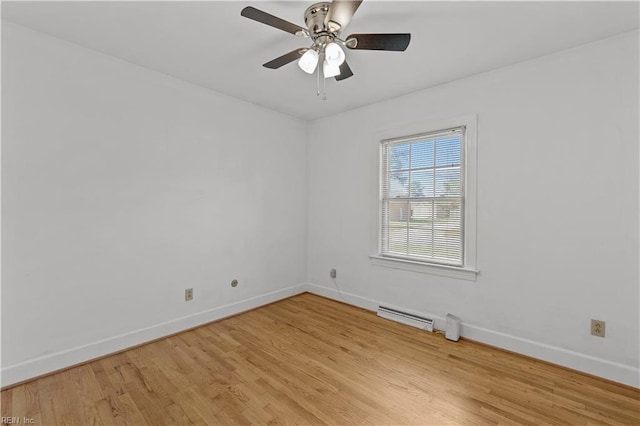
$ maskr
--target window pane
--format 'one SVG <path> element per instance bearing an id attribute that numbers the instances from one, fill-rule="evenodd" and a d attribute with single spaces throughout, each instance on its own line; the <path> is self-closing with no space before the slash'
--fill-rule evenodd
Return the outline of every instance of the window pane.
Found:
<path id="1" fill-rule="evenodd" d="M 432 257 L 433 248 L 433 232 L 432 228 L 433 220 L 434 205 L 433 201 L 427 201 L 423 202 L 411 202 L 410 206 L 411 212 L 411 216 L 409 224 L 408 236 L 409 240 L 408 247 L 408 255 L 415 257 Z"/>
<path id="2" fill-rule="evenodd" d="M 460 227 L 460 217 L 461 201 L 458 197 L 457 199 L 445 200 L 434 200 L 434 221 L 445 224 L 447 229 L 454 225 Z"/>
<path id="3" fill-rule="evenodd" d="M 432 167 L 434 166 L 434 144 L 433 140 L 429 140 L 425 141 L 416 142 L 411 144 L 411 168 Z"/>
<path id="4" fill-rule="evenodd" d="M 442 196 L 452 196 L 457 197 L 461 195 L 461 185 L 460 166 L 456 167 L 441 169 L 437 169 L 435 172 L 435 196 L 441 197 Z"/>
<path id="5" fill-rule="evenodd" d="M 388 220 L 388 252 L 396 254 L 407 254 L 408 219 L 411 213 L 409 207 L 409 203 L 405 201 L 389 201 Z"/>
<path id="6" fill-rule="evenodd" d="M 429 224 L 429 227 L 434 217 L 434 202 L 430 200 L 431 201 L 415 202 L 411 202 L 410 207 L 411 211 L 410 224 L 413 227 L 419 227 L 425 224 Z"/>
<path id="7" fill-rule="evenodd" d="M 430 170 L 424 170 L 412 171 L 411 176 L 411 197 L 434 197 L 434 170 L 432 169 Z"/>
<path id="8" fill-rule="evenodd" d="M 431 258 L 433 255 L 433 232 L 431 226 L 432 225 L 415 228 L 410 228 L 409 233 L 409 237 L 408 254 L 415 257 L 422 257 Z"/>
<path id="9" fill-rule="evenodd" d="M 399 145 L 394 145 L 390 146 L 389 153 L 389 170 L 409 169 L 409 144 L 401 144 Z"/>
<path id="10" fill-rule="evenodd" d="M 461 157 L 460 150 L 461 140 L 460 136 L 452 136 L 454 137 L 441 138 L 437 139 L 436 146 L 436 166 L 445 166 L 460 165 Z"/>
<path id="11" fill-rule="evenodd" d="M 409 207 L 409 203 L 406 201 L 397 201 L 389 200 L 389 210 L 388 214 L 390 226 L 392 222 L 407 222 L 411 214 Z"/>
<path id="12" fill-rule="evenodd" d="M 461 199 L 454 200 L 436 200 L 434 204 L 434 211 L 435 217 L 433 222 L 434 234 L 434 257 L 462 263 L 462 244 L 461 221 Z"/>
<path id="13" fill-rule="evenodd" d="M 389 198 L 396 198 L 398 197 L 407 198 L 409 194 L 409 172 L 390 172 L 389 175 L 388 189 L 389 193 Z"/>

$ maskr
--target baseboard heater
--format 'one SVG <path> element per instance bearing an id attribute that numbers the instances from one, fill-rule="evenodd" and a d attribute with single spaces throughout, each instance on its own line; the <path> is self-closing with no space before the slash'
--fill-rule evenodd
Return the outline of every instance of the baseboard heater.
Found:
<path id="1" fill-rule="evenodd" d="M 380 317 L 398 322 L 403 324 L 433 332 L 433 320 L 404 312 L 381 306 L 378 307 L 377 314 Z"/>

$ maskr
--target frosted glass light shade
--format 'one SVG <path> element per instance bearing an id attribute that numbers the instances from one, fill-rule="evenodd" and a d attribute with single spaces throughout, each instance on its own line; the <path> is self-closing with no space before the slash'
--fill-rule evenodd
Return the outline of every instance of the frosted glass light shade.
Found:
<path id="1" fill-rule="evenodd" d="M 334 65 L 340 66 L 345 60 L 345 54 L 341 47 L 336 43 L 332 42 L 327 44 L 325 48 L 325 59 L 329 64 Z"/>
<path id="2" fill-rule="evenodd" d="M 309 74 L 312 74 L 316 68 L 319 60 L 319 56 L 317 52 L 312 49 L 308 49 L 302 56 L 298 62 L 299 67 L 305 72 Z"/>
<path id="3" fill-rule="evenodd" d="M 326 60 L 323 63 L 323 70 L 324 78 L 327 78 L 334 77 L 340 74 L 340 70 L 339 65 L 334 64 L 330 63 Z"/>

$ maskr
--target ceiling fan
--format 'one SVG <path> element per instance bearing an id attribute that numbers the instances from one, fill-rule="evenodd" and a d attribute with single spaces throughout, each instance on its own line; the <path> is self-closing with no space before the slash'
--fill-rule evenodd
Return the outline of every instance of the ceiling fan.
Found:
<path id="1" fill-rule="evenodd" d="M 308 74 L 313 74 L 317 67 L 319 79 L 321 71 L 324 78 L 334 77 L 338 81 L 351 77 L 353 73 L 346 61 L 346 56 L 343 47 L 353 50 L 405 51 L 409 44 L 412 35 L 408 33 L 367 34 L 353 34 L 341 39 L 341 33 L 362 2 L 351 0 L 334 0 L 330 2 L 319 2 L 308 7 L 304 14 L 305 28 L 272 15 L 250 6 L 244 8 L 241 12 L 242 16 L 282 30 L 297 36 L 311 38 L 312 44 L 309 48 L 299 48 L 287 53 L 264 64 L 265 68 L 276 69 L 296 60 L 300 68 Z"/>

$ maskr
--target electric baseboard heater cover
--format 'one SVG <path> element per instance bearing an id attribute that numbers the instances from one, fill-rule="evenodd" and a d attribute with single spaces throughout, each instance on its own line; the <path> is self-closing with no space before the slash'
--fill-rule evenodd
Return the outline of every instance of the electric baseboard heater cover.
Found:
<path id="1" fill-rule="evenodd" d="M 428 318 L 423 317 L 404 312 L 387 307 L 379 306 L 376 314 L 380 317 L 398 322 L 403 324 L 433 332 L 433 320 Z"/>

